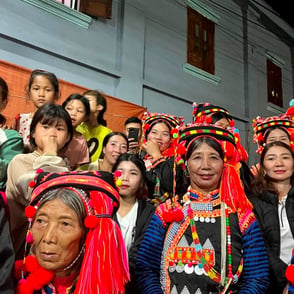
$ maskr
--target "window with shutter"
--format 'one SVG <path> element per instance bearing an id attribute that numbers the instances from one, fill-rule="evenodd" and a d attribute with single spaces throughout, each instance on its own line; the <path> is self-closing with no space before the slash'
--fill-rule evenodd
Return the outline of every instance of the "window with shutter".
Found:
<path id="1" fill-rule="evenodd" d="M 188 6 L 187 9 L 188 28 L 187 37 L 187 62 L 192 65 L 201 69 L 213 75 L 215 70 L 214 65 L 214 36 L 215 24 L 210 20 L 196 11 L 192 8 Z"/>
<path id="2" fill-rule="evenodd" d="M 86 14 L 91 15 L 89 16 L 100 17 L 111 18 L 112 16 L 112 0 L 80 0 L 80 2 L 79 11 Z"/>
<path id="3" fill-rule="evenodd" d="M 267 78 L 268 98 L 268 102 L 272 103 L 280 107 L 283 107 L 282 83 L 282 72 L 281 67 L 277 65 L 273 62 L 271 60 L 267 59 Z"/>

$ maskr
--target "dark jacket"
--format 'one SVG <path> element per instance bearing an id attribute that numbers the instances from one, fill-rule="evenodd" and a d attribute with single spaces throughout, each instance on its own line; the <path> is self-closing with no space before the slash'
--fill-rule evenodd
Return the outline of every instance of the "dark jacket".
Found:
<path id="1" fill-rule="evenodd" d="M 267 191 L 258 197 L 253 196 L 249 197 L 254 207 L 254 212 L 259 222 L 264 235 L 265 241 L 267 247 L 270 263 L 270 271 L 271 276 L 270 279 L 271 283 L 270 288 L 268 293 L 278 294 L 283 292 L 283 290 L 287 283 L 285 276 L 285 272 L 288 265 L 279 258 L 280 254 L 280 230 L 278 212 L 278 195 L 268 191 Z M 294 188 L 293 185 L 288 194 L 286 201 L 286 211 L 291 231 L 294 237 Z"/>
<path id="2" fill-rule="evenodd" d="M 139 248 L 144 236 L 145 232 L 154 213 L 155 207 L 150 203 L 146 201 L 142 200 L 138 200 L 138 210 L 137 215 L 136 226 L 134 234 L 133 242 L 128 252 L 129 268 L 131 277 L 131 281 L 127 284 L 125 290 L 125 294 L 129 294 L 138 293 L 137 285 L 135 277 L 135 268 L 136 260 Z M 114 219 L 119 225 L 119 223 L 115 214 Z"/>

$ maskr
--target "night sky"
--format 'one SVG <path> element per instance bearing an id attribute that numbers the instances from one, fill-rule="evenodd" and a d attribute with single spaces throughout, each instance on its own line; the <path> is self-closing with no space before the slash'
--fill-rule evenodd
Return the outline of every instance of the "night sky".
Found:
<path id="1" fill-rule="evenodd" d="M 265 0 L 273 9 L 274 10 L 289 24 L 294 28 L 294 19 L 292 11 L 291 2 L 292 1 L 287 1 L 269 0 Z"/>

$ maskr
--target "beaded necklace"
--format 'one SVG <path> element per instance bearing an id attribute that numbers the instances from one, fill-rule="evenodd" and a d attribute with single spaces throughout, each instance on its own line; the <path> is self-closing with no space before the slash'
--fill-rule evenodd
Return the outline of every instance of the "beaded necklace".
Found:
<path id="1" fill-rule="evenodd" d="M 205 257 L 199 238 L 196 227 L 195 220 L 199 220 L 194 217 L 199 215 L 198 208 L 200 211 L 204 211 L 204 214 L 209 215 L 210 212 L 213 211 L 213 207 L 220 205 L 224 205 L 225 216 L 223 216 L 221 212 L 221 217 L 225 217 L 226 233 L 227 258 L 228 266 L 228 276 L 224 280 L 224 287 L 221 293 L 226 293 L 227 290 L 232 282 L 233 281 L 237 281 L 241 273 L 243 266 L 243 259 L 235 275 L 233 275 L 232 270 L 232 252 L 231 235 L 229 215 L 231 211 L 225 203 L 221 203 L 219 195 L 217 190 L 211 192 L 207 194 L 205 194 L 196 191 L 189 186 L 187 193 L 184 197 L 183 200 L 188 207 L 187 212 L 191 229 L 193 242 L 197 254 L 200 258 L 201 263 L 204 270 L 210 278 L 214 281 L 218 283 L 222 283 L 222 275 L 215 270 L 213 266 L 209 264 Z M 191 202 L 195 200 L 201 204 L 209 202 L 212 204 L 210 205 L 204 205 L 196 206 L 194 211 L 191 207 Z"/>

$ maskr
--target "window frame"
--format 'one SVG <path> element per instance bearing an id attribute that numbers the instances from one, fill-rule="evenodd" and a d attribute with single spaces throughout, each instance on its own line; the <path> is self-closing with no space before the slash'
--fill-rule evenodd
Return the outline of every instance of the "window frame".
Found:
<path id="1" fill-rule="evenodd" d="M 73 9 L 62 3 L 57 1 L 49 0 L 21 0 L 24 2 L 32 5 L 48 12 L 59 17 L 77 25 L 83 28 L 88 29 L 92 21 L 92 17 L 85 12 L 81 12 L 75 9 Z M 105 6 L 109 6 L 105 8 L 107 15 L 99 15 L 99 16 L 104 17 L 111 18 L 112 8 L 112 0 L 107 0 Z M 80 1 L 80 6 L 82 5 L 81 0 Z M 83 0 L 88 2 L 89 0 Z M 111 5 L 111 9 L 108 7 Z M 92 15 L 94 17 L 98 15 Z"/>
<path id="2" fill-rule="evenodd" d="M 220 18 L 219 16 L 212 11 L 208 7 L 203 5 L 200 1 L 196 0 L 186 0 L 187 8 L 187 62 L 183 64 L 183 70 L 188 73 L 203 80 L 208 81 L 212 83 L 217 85 L 221 81 L 220 77 L 216 77 L 214 68 L 215 52 L 214 42 L 215 36 L 215 24 L 217 24 Z M 205 28 L 208 26 L 213 27 L 212 31 L 213 35 L 210 39 L 210 44 L 208 45 L 213 47 L 209 49 L 213 51 L 210 55 L 214 57 L 212 57 L 212 63 L 210 68 L 205 63 L 203 67 L 203 61 L 207 63 L 207 61 L 202 58 L 195 63 L 195 54 L 194 57 L 192 51 L 193 45 L 193 41 L 196 41 L 190 39 L 191 31 L 193 35 L 194 28 L 191 29 L 191 24 L 195 24 L 195 21 L 198 21 L 201 32 L 204 24 Z M 191 19 L 191 13 L 193 10 L 195 13 L 195 19 Z"/>
<path id="3" fill-rule="evenodd" d="M 268 104 L 272 105 L 281 109 L 283 109 L 284 103 L 283 95 L 282 78 L 282 70 L 285 63 L 277 56 L 269 51 L 267 51 L 266 54 L 266 62 L 267 84 L 267 100 Z M 274 98 L 272 94 L 272 93 L 275 93 Z"/>

